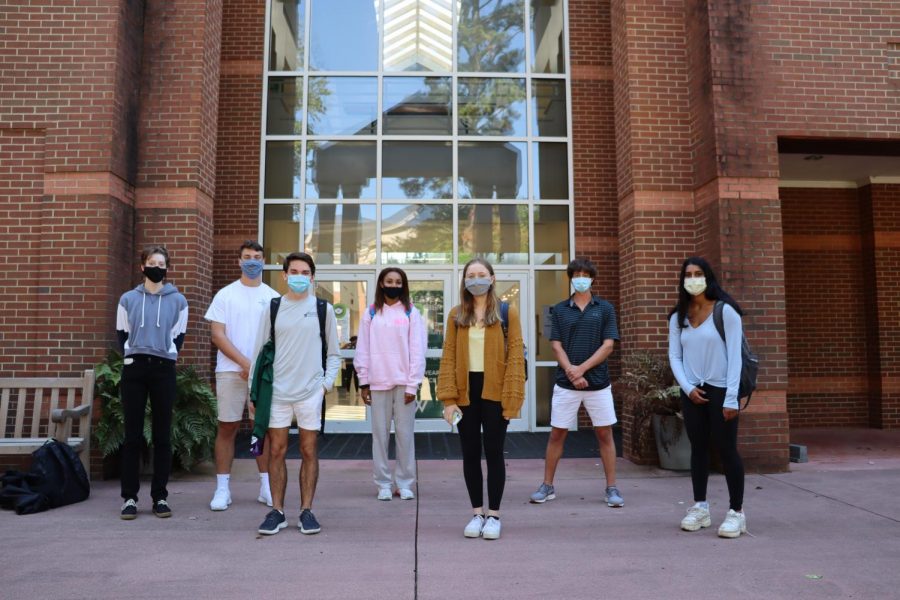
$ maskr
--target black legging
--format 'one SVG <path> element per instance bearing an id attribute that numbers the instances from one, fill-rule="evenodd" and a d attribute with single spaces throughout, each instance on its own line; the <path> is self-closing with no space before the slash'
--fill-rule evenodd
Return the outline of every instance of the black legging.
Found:
<path id="1" fill-rule="evenodd" d="M 504 450 L 505 435 L 509 422 L 502 416 L 502 406 L 499 401 L 487 400 L 481 398 L 485 374 L 478 372 L 469 372 L 469 405 L 460 407 L 463 417 L 458 426 L 459 436 L 463 458 L 464 477 L 471 503 L 473 508 L 483 507 L 483 477 L 481 463 L 483 439 L 484 453 L 487 465 L 487 479 L 489 510 L 499 511 L 505 484 L 506 473 L 505 469 Z"/>
<path id="2" fill-rule="evenodd" d="M 685 426 L 691 445 L 691 473 L 695 502 L 706 501 L 707 485 L 709 470 L 709 445 L 711 440 L 719 452 L 724 468 L 730 499 L 730 509 L 740 511 L 742 507 L 744 488 L 744 467 L 737 449 L 738 417 L 728 421 L 724 420 L 722 408 L 727 389 L 706 384 L 700 387 L 705 393 L 709 403 L 696 405 L 682 392 L 681 396 Z"/>
<path id="3" fill-rule="evenodd" d="M 133 355 L 131 364 L 124 365 L 121 380 L 121 392 L 123 409 L 125 437 L 122 450 L 121 494 L 123 498 L 136 500 L 140 486 L 140 462 L 144 439 L 143 434 L 146 403 L 149 395 L 152 411 L 153 472 L 151 484 L 151 497 L 154 502 L 167 499 L 167 484 L 171 468 L 171 427 L 173 406 L 176 394 L 176 370 L 174 361 L 146 355 Z"/>

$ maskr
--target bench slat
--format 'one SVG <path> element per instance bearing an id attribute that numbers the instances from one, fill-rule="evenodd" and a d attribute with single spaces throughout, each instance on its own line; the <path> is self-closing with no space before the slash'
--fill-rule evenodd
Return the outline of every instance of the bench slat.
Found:
<path id="1" fill-rule="evenodd" d="M 4 454 L 30 454 L 36 449 L 42 446 L 49 438 L 7 438 L 0 440 L 0 451 Z M 70 437 L 67 443 L 77 451 L 81 450 L 84 440 L 80 437 L 76 438 Z"/>
<path id="2" fill-rule="evenodd" d="M 59 390 L 58 388 L 54 388 L 51 393 L 50 408 L 50 414 L 58 408 Z"/>
<path id="3" fill-rule="evenodd" d="M 0 387 L 13 389 L 22 387 L 33 388 L 37 387 L 46 388 L 80 388 L 84 385 L 82 378 L 65 377 L 57 378 L 36 377 L 34 378 L 3 378 Z"/>
<path id="4" fill-rule="evenodd" d="M 16 411 L 15 424 L 13 436 L 16 437 L 22 437 L 23 433 L 25 408 L 26 404 L 27 388 L 20 388 L 19 390 L 18 399 L 16 407 Z"/>
<path id="5" fill-rule="evenodd" d="M 10 389 L 6 388 L 0 392 L 0 438 L 4 438 L 6 435 L 10 393 Z"/>
<path id="6" fill-rule="evenodd" d="M 36 388 L 34 396 L 31 425 L 31 438 L 37 438 L 40 432 L 41 412 L 43 397 L 43 388 Z"/>

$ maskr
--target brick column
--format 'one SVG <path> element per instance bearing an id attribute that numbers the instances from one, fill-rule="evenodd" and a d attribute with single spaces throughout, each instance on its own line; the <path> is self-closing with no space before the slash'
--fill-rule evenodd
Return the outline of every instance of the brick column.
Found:
<path id="1" fill-rule="evenodd" d="M 694 250 L 691 144 L 683 1 L 612 0 L 612 29 L 617 149 L 620 316 L 621 351 L 624 356 L 639 349 L 665 355 L 667 351 L 667 328 L 665 316 L 676 300 L 675 292 L 680 264 Z M 655 448 L 636 448 L 633 434 L 633 418 L 627 403 L 622 409 L 624 455 L 639 464 L 656 462 Z"/>
<path id="2" fill-rule="evenodd" d="M 710 259 L 724 289 L 736 299 L 743 311 L 744 332 L 754 350 L 760 357 L 759 388 L 754 394 L 747 410 L 742 413 L 739 434 L 740 451 L 748 469 L 771 471 L 785 470 L 788 463 L 789 432 L 786 397 L 787 391 L 787 344 L 781 214 L 777 180 L 773 178 L 740 178 L 718 177 L 697 192 L 697 227 L 703 233 L 698 249 L 700 254 Z"/>
<path id="3" fill-rule="evenodd" d="M 869 425 L 877 428 L 892 429 L 900 427 L 900 354 L 896 351 L 900 344 L 900 185 L 873 184 L 860 189 L 864 274 L 865 286 L 861 289 L 866 301 L 868 324 L 869 418 Z"/>
<path id="4" fill-rule="evenodd" d="M 189 327 L 181 363 L 194 365 L 203 374 L 209 374 L 209 329 L 202 317 L 211 299 L 212 266 L 213 200 L 215 189 L 220 36 L 222 9 L 220 0 L 186 0 L 175 2 L 147 0 L 145 15 L 144 62 L 141 81 L 140 148 L 136 198 L 138 249 L 149 244 L 163 244 L 169 249 L 173 265 L 169 278 L 187 298 L 190 309 Z"/>

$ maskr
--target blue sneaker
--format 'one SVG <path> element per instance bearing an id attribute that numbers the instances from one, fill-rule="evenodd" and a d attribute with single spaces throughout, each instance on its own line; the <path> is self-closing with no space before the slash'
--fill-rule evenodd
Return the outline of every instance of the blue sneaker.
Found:
<path id="1" fill-rule="evenodd" d="M 258 533 L 265 535 L 272 535 L 276 534 L 283 528 L 287 527 L 286 519 L 283 513 L 274 509 L 267 514 L 265 519 L 258 529 Z"/>
<path id="2" fill-rule="evenodd" d="M 605 496 L 606 494 L 606 502 L 609 507 L 624 507 L 624 500 L 616 486 L 610 486 L 606 488 Z"/>
<path id="3" fill-rule="evenodd" d="M 537 491 L 530 496 L 530 502 L 539 504 L 549 500 L 555 499 L 556 495 L 554 486 L 542 483 Z"/>
<path id="4" fill-rule="evenodd" d="M 310 509 L 303 509 L 299 518 L 298 527 L 303 534 L 309 535 L 318 533 L 321 531 L 321 527 Z"/>

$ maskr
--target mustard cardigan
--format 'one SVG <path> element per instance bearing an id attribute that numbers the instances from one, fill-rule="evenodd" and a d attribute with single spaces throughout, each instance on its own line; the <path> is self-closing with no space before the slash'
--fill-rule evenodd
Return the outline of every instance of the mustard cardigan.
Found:
<path id="1" fill-rule="evenodd" d="M 524 400 L 525 384 L 524 350 L 519 314 L 515 307 L 510 306 L 508 314 L 508 340 L 504 339 L 502 327 L 499 321 L 485 329 L 484 355 L 484 382 L 482 394 L 483 399 L 501 402 L 504 419 L 517 418 Z M 444 342 L 438 379 L 437 396 L 445 405 L 454 404 L 461 406 L 469 406 L 468 387 L 469 380 L 468 341 L 468 328 L 455 325 L 458 307 L 454 307 L 449 314 L 445 331 Z"/>

